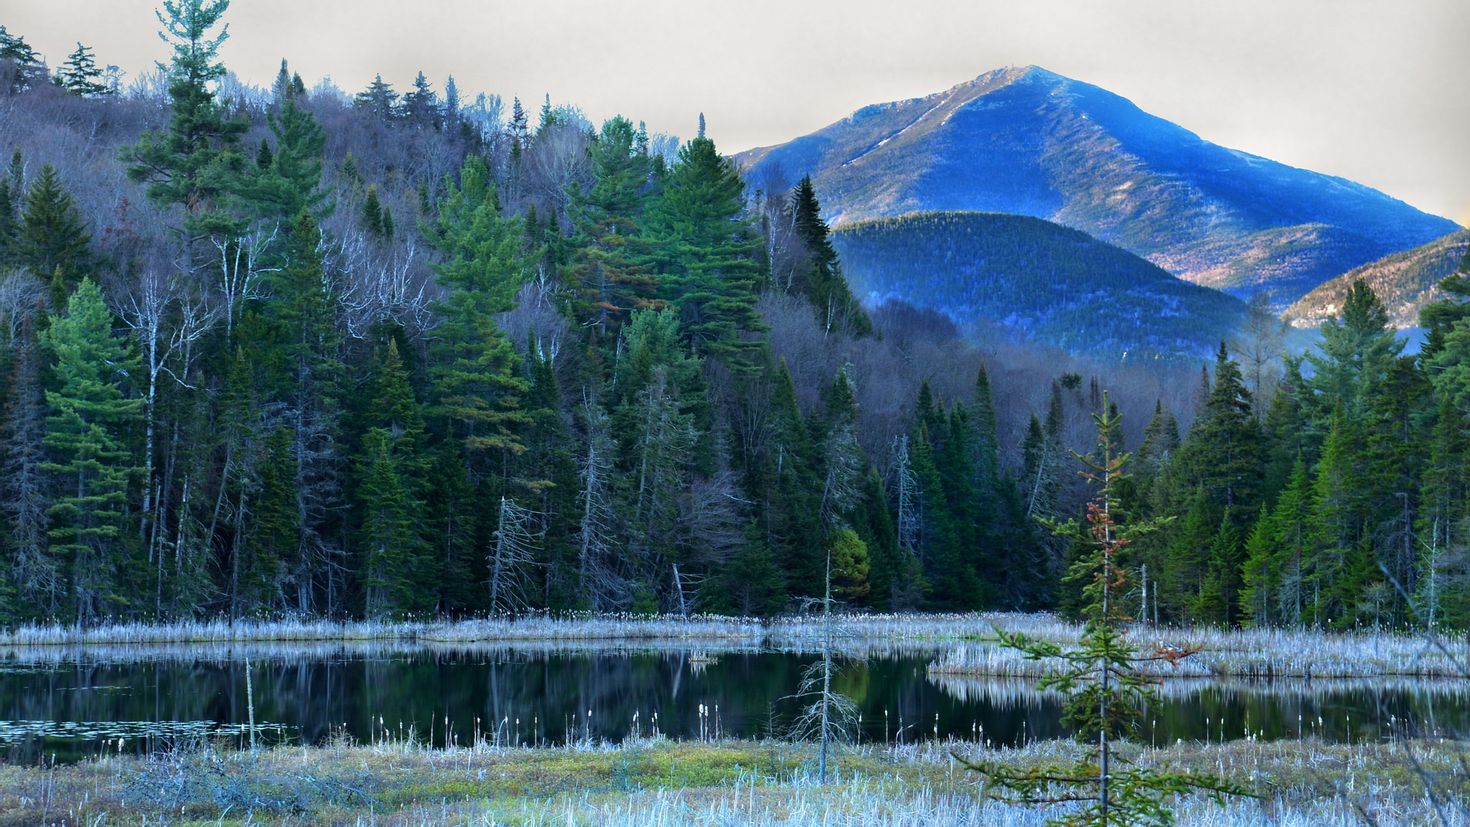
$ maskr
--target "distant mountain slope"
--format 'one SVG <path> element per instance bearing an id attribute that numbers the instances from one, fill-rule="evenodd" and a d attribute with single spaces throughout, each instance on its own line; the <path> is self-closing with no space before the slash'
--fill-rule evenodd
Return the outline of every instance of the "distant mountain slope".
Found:
<path id="1" fill-rule="evenodd" d="M 1282 308 L 1324 280 L 1361 263 L 1422 244 L 1457 229 L 1456 225 L 1352 181 L 1299 169 L 1209 143 L 1188 130 L 1147 113 L 1112 92 L 1035 67 L 999 69 L 929 97 L 864 107 L 848 118 L 786 144 L 751 150 L 737 157 L 754 183 L 812 174 L 832 224 L 917 211 L 960 210 L 1012 213 L 1045 218 L 1083 231 L 1142 256 L 1188 280 L 1245 295 L 1263 288 Z"/>
<path id="2" fill-rule="evenodd" d="M 1208 354 L 1241 320 L 1244 303 L 1223 293 L 1184 282 L 1146 260 L 1077 231 L 1039 219 L 1015 215 L 967 212 L 932 212 L 847 223 L 832 235 L 854 295 L 871 305 L 892 298 L 945 313 L 963 329 L 986 323 L 1000 325 L 1072 351 L 1102 356 L 1198 356 Z"/>
<path id="3" fill-rule="evenodd" d="M 1417 327 L 1419 312 L 1423 306 L 1443 297 L 1436 285 L 1454 272 L 1470 250 L 1470 230 L 1461 230 L 1407 251 L 1396 253 L 1361 266 L 1321 284 L 1292 305 L 1285 314 L 1295 327 L 1316 327 L 1339 314 L 1344 295 L 1353 282 L 1364 279 L 1388 309 L 1392 323 L 1399 328 Z"/>

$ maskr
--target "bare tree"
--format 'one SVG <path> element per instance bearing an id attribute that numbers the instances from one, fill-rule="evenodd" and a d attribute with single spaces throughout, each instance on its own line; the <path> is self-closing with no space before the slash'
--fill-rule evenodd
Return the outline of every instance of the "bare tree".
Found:
<path id="1" fill-rule="evenodd" d="M 541 514 L 518 504 L 512 499 L 501 496 L 498 513 L 498 526 L 494 534 L 494 544 L 489 556 L 490 578 L 490 612 L 497 614 L 513 614 L 528 606 L 527 581 L 527 569 L 536 564 L 536 548 L 542 537 L 540 530 L 533 530 L 533 526 L 541 526 Z"/>
<path id="2" fill-rule="evenodd" d="M 578 531 L 578 560 L 579 576 L 590 605 L 597 611 L 608 611 L 624 605 L 628 596 L 626 580 L 611 558 L 614 550 L 613 526 L 615 518 L 612 499 L 613 454 L 615 447 L 611 438 L 609 416 L 589 397 L 581 406 L 581 415 L 586 432 L 586 443 L 579 461 L 579 479 L 581 486 L 578 499 L 581 510 Z"/>
<path id="3" fill-rule="evenodd" d="M 1241 327 L 1231 342 L 1231 350 L 1235 353 L 1252 397 L 1254 413 L 1258 421 L 1263 421 L 1271 400 L 1272 391 L 1277 387 L 1281 373 L 1280 361 L 1283 354 L 1288 325 L 1270 307 L 1266 294 L 1257 292 L 1251 296 Z"/>

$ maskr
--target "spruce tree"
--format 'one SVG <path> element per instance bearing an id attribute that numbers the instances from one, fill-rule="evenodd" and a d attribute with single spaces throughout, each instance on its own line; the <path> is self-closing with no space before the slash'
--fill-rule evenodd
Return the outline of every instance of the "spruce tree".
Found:
<path id="1" fill-rule="evenodd" d="M 377 74 L 370 85 L 363 91 L 357 94 L 354 99 L 354 106 L 360 110 L 365 111 L 382 121 L 387 122 L 393 121 L 398 111 L 397 106 L 398 94 L 393 90 L 391 85 L 383 81 L 381 74 Z"/>
<path id="2" fill-rule="evenodd" d="M 871 323 L 852 294 L 842 271 L 837 252 L 831 243 L 829 227 L 822 218 L 820 208 L 810 176 L 805 176 L 791 194 L 787 208 L 789 221 L 806 254 L 805 266 L 800 268 L 794 288 L 811 303 L 824 330 L 848 332 L 861 335 L 871 332 Z"/>
<path id="3" fill-rule="evenodd" d="M 1074 562 L 1075 577 L 1086 580 L 1085 629 L 1077 647 L 1071 649 L 996 629 L 998 641 L 1032 659 L 1060 661 L 1061 671 L 1038 682 L 1041 689 L 1057 689 L 1068 698 L 1063 716 L 1081 742 L 1093 744 L 1081 759 L 1069 765 L 1048 765 L 1019 770 L 996 762 L 964 764 L 983 775 L 1000 791 L 988 793 L 991 798 L 1042 807 L 1080 801 L 1081 807 L 1049 820 L 1048 824 L 1070 827 L 1173 823 L 1172 800 L 1182 793 L 1203 792 L 1216 797 L 1247 794 L 1243 788 L 1212 776 L 1147 767 L 1119 757 L 1120 743 L 1136 729 L 1140 707 L 1156 702 L 1152 678 L 1140 669 L 1145 661 L 1174 662 L 1197 653 L 1196 649 L 1140 651 L 1127 642 L 1125 625 L 1130 619 L 1121 605 L 1126 578 L 1118 559 L 1129 545 L 1167 522 L 1167 517 L 1127 524 L 1117 495 L 1130 455 L 1118 451 L 1111 440 L 1119 428 L 1114 412 L 1104 396 L 1101 413 L 1093 415 L 1100 441 L 1094 457 L 1079 457 L 1086 467 L 1084 475 L 1098 490 L 1088 505 L 1086 520 L 1048 525 L 1064 537 L 1077 538 L 1091 549 Z"/>
<path id="4" fill-rule="evenodd" d="M 417 576 L 422 569 L 421 537 L 416 519 L 419 507 L 401 469 L 402 461 L 396 454 L 394 434 L 386 428 L 373 428 L 364 435 L 360 455 L 355 464 L 357 477 L 356 500 L 359 521 L 356 538 L 360 556 L 358 572 L 363 592 L 363 612 L 366 617 L 376 619 L 414 612 L 428 607 L 424 601 L 426 594 Z"/>
<path id="5" fill-rule="evenodd" d="M 9 582 L 20 605 L 28 607 L 32 619 L 56 620 L 66 583 L 62 562 L 53 553 L 48 543 L 46 513 L 50 500 L 51 487 L 44 469 L 46 404 L 42 384 L 42 355 L 38 350 L 35 317 L 27 317 L 23 321 L 13 346 L 12 369 L 7 389 L 4 449 L 3 511 L 9 532 L 8 543 Z"/>
<path id="6" fill-rule="evenodd" d="M 428 230 L 433 244 L 441 253 L 441 261 L 433 266 L 442 284 L 453 290 L 439 307 L 444 319 L 434 339 L 432 376 L 435 388 L 435 414 L 448 424 L 453 437 L 462 441 L 466 454 L 477 457 L 487 452 L 517 454 L 525 449 L 519 432 L 529 421 L 520 404 L 530 385 L 518 371 L 518 356 L 494 317 L 509 308 L 517 291 L 528 277 L 528 264 L 516 224 L 501 217 L 488 169 L 473 155 L 463 166 L 458 186 L 447 181 L 448 194 L 441 205 L 437 223 Z"/>
<path id="7" fill-rule="evenodd" d="M 89 249 L 90 237 L 72 198 L 64 189 L 54 168 L 48 164 L 42 168 L 27 194 L 24 214 L 17 239 L 16 261 L 41 278 L 52 279 L 59 273 L 68 293 L 90 271 L 92 259 Z"/>
<path id="8" fill-rule="evenodd" d="M 403 123 L 416 128 L 438 130 L 442 125 L 442 112 L 437 95 L 433 90 L 422 70 L 415 77 L 412 91 L 403 95 L 400 110 L 400 116 Z"/>

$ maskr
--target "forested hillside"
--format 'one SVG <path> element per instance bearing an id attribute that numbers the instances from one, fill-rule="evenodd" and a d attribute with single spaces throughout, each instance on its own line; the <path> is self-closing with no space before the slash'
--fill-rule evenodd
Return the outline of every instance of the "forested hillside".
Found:
<path id="1" fill-rule="evenodd" d="M 1438 283 L 1452 274 L 1470 251 L 1470 230 L 1461 230 L 1412 249 L 1365 264 L 1319 285 L 1288 308 L 1285 315 L 1297 327 L 1315 327 L 1341 313 L 1343 299 L 1354 282 L 1364 280 L 1375 292 L 1388 310 L 1391 323 L 1400 328 L 1417 327 L 1423 307 L 1446 297 Z"/>
<path id="2" fill-rule="evenodd" d="M 1145 260 L 1082 233 L 1039 219 L 1003 213 L 923 213 L 845 224 L 833 236 L 853 291 L 868 301 L 896 298 L 945 313 L 962 327 L 977 321 L 1000 325 L 1011 337 L 1030 338 L 1064 348 L 1112 358 L 1204 358 L 1240 325 L 1246 305 L 1222 293 L 1182 281 Z"/>
<path id="3" fill-rule="evenodd" d="M 573 108 L 545 103 L 538 114 L 419 76 L 402 96 L 381 78 L 352 98 L 325 84 L 309 89 L 285 62 L 272 90 L 245 87 L 219 63 L 223 0 L 166 3 L 167 70 L 121 88 L 82 46 L 54 72 L 14 32 L 0 31 L 0 144 L 12 158 L 0 186 L 0 307 L 4 398 L 2 620 L 94 623 L 106 618 L 459 615 L 568 609 L 774 614 L 820 593 L 829 558 L 836 595 L 855 609 L 1069 607 L 1077 586 L 1062 579 L 1068 550 L 1037 519 L 1076 515 L 1085 492 L 1069 450 L 1088 451 L 1105 387 L 1122 410 L 1139 471 L 1128 507 L 1178 518 L 1166 534 L 1130 549 L 1129 567 L 1148 565 L 1148 601 L 1162 619 L 1264 624 L 1467 623 L 1465 380 L 1470 334 L 1459 303 L 1436 307 L 1431 346 L 1421 361 L 1401 358 L 1380 304 L 1358 289 L 1307 370 L 1280 360 L 1281 325 L 1257 305 L 1211 367 L 1093 365 L 1035 343 L 965 344 L 944 316 L 896 302 L 865 310 L 854 300 L 812 184 L 754 195 L 704 132 L 681 144 L 618 116 L 594 128 Z"/>

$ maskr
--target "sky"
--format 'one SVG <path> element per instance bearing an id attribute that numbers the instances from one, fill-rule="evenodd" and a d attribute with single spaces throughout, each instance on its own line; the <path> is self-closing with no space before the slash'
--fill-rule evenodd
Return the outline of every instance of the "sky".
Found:
<path id="1" fill-rule="evenodd" d="M 1470 2 L 1463 0 L 748 0 L 235 0 L 226 16 L 232 36 L 220 52 L 227 66 L 247 82 L 268 86 L 284 56 L 311 86 L 325 75 L 349 93 L 362 89 L 377 72 L 402 91 L 422 69 L 439 90 L 452 74 L 462 94 L 483 91 L 521 97 L 533 113 L 544 95 L 580 107 L 595 123 L 615 113 L 646 121 L 651 130 L 692 136 L 699 111 L 707 115 L 709 136 L 727 153 L 779 142 L 813 131 L 865 105 L 938 92 L 996 67 L 1034 64 L 1108 89 L 1217 143 L 1367 184 L 1430 212 L 1470 225 L 1470 113 L 1463 84 L 1470 75 Z M 131 78 L 167 56 L 153 13 L 156 0 L 6 0 L 0 20 L 58 65 L 79 40 L 96 49 L 99 63 L 119 65 Z"/>

